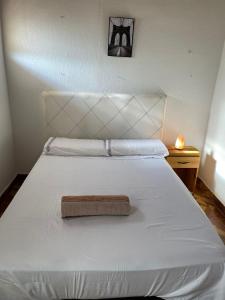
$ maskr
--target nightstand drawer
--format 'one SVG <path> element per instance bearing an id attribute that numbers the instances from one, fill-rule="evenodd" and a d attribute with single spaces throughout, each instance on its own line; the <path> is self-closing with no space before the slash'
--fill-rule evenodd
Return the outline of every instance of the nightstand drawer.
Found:
<path id="1" fill-rule="evenodd" d="M 180 156 L 182 157 L 167 157 L 167 160 L 169 164 L 170 164 L 172 168 L 199 168 L 200 158 L 201 157 L 184 157 Z"/>

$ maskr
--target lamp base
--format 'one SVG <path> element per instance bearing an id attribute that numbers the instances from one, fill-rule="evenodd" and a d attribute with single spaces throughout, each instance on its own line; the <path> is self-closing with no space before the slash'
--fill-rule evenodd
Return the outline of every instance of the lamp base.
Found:
<path id="1" fill-rule="evenodd" d="M 175 147 L 177 146 L 173 147 L 178 150 L 183 150 L 184 149 L 184 145 L 183 147 Z"/>

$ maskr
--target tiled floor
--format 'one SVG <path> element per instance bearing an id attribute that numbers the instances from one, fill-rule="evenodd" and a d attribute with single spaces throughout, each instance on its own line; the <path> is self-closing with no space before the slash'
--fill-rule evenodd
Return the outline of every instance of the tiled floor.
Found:
<path id="1" fill-rule="evenodd" d="M 0 218 L 10 203 L 17 192 L 21 186 L 23 182 L 26 178 L 26 175 L 17 175 L 16 177 L 8 188 L 3 194 L 0 198 Z"/>
<path id="2" fill-rule="evenodd" d="M 206 214 L 215 227 L 217 231 L 224 243 L 225 245 L 225 208 L 221 203 L 209 190 L 203 183 L 202 181 L 198 179 L 196 189 L 194 195 L 195 198 Z"/>

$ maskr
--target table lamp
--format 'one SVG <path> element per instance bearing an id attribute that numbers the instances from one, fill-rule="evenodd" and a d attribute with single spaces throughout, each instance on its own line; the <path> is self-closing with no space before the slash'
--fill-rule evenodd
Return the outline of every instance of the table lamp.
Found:
<path id="1" fill-rule="evenodd" d="M 185 149 L 184 148 L 184 143 L 185 145 L 184 140 L 184 136 L 183 136 L 179 134 L 177 137 L 175 144 L 175 148 L 179 150 Z"/>

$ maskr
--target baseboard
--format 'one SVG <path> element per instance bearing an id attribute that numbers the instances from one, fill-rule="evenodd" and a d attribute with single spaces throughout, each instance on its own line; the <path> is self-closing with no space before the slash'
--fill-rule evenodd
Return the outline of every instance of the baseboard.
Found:
<path id="1" fill-rule="evenodd" d="M 222 205 L 224 210 L 225 207 L 225 203 L 222 202 L 218 196 L 208 185 L 203 178 L 200 177 L 202 176 L 198 176 L 200 179 L 204 184 L 210 191 L 217 199 L 221 205 L 221 207 Z"/>
<path id="2" fill-rule="evenodd" d="M 15 179 L 17 176 L 17 174 L 15 174 L 13 178 L 5 187 L 6 188 L 2 188 L 4 189 L 0 192 L 0 197 L 4 194 L 9 187 Z"/>
<path id="3" fill-rule="evenodd" d="M 11 188 L 10 187 L 17 178 L 18 177 L 22 176 L 26 176 L 29 174 L 25 173 L 21 173 L 19 174 L 15 174 L 13 178 L 0 193 L 0 199 L 2 197 L 7 190 L 7 189 Z"/>

